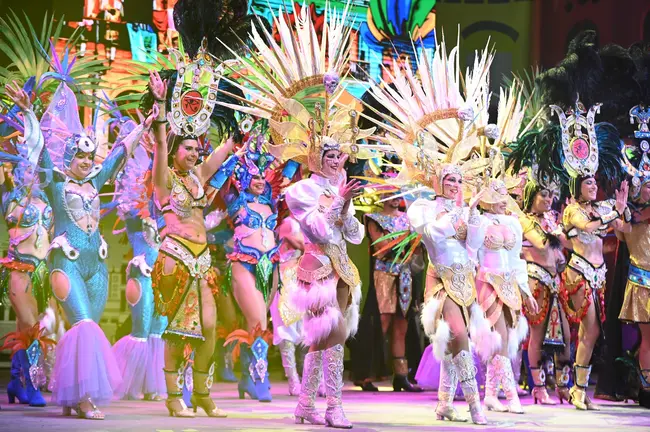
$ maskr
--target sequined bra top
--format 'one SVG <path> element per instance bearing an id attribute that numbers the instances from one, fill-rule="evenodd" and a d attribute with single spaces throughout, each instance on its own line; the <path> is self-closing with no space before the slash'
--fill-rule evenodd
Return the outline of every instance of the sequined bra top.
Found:
<path id="1" fill-rule="evenodd" d="M 74 183 L 70 183 L 66 186 L 65 193 L 65 209 L 71 219 L 76 223 L 85 217 L 89 217 L 96 222 L 99 222 L 100 218 L 100 199 L 97 191 L 93 187 L 92 191 L 85 191 L 80 188 L 74 188 Z M 85 228 L 79 227 L 86 231 L 92 229 L 87 227 Z"/>
<path id="2" fill-rule="evenodd" d="M 246 204 L 244 204 L 243 207 L 245 211 L 237 217 L 235 224 L 237 225 L 242 224 L 252 229 L 259 229 L 263 227 L 263 226 L 269 230 L 274 230 L 277 225 L 277 214 L 275 213 L 269 215 L 265 218 L 261 214 L 256 211 L 252 209 Z"/>
<path id="3" fill-rule="evenodd" d="M 18 227 L 23 228 L 30 228 L 37 225 L 41 225 L 48 230 L 51 228 L 53 221 L 53 217 L 52 208 L 48 205 L 41 211 L 38 206 L 30 202 L 24 209 L 20 217 L 16 217 L 15 215 L 11 214 L 6 217 L 6 221 L 9 229 Z"/>
<path id="4" fill-rule="evenodd" d="M 187 187 L 178 174 L 169 168 L 169 173 L 171 185 L 171 190 L 168 203 L 162 206 L 158 205 L 162 213 L 172 212 L 181 218 L 187 218 L 191 216 L 192 210 L 196 208 L 201 209 L 205 208 L 207 204 L 207 197 L 203 188 L 198 178 L 194 173 L 190 172 L 188 176 L 198 186 L 198 197 L 194 197 L 192 193 Z"/>
<path id="5" fill-rule="evenodd" d="M 492 227 L 488 227 L 484 240 L 483 244 L 486 249 L 495 250 L 495 251 L 499 250 L 504 249 L 508 251 L 512 250 L 517 244 L 517 240 L 514 234 L 511 230 L 503 231 L 505 230 L 499 230 L 489 229 Z M 493 226 L 501 226 L 495 219 Z"/>

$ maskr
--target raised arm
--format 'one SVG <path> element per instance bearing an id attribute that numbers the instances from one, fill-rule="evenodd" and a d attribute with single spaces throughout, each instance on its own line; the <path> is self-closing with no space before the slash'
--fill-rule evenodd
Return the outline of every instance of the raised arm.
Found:
<path id="1" fill-rule="evenodd" d="M 136 127 L 120 142 L 116 143 L 111 151 L 102 164 L 102 171 L 96 176 L 95 185 L 98 190 L 110 179 L 114 177 L 124 166 L 125 161 L 132 154 L 136 147 L 140 142 L 144 133 L 150 129 L 152 124 L 158 113 L 158 109 L 155 105 L 151 113 L 142 124 Z"/>
<path id="2" fill-rule="evenodd" d="M 217 171 L 222 165 L 232 150 L 234 145 L 232 138 L 228 138 L 225 143 L 220 146 L 216 149 L 206 158 L 204 162 L 197 166 L 197 174 L 202 183 L 207 182 Z"/>
<path id="3" fill-rule="evenodd" d="M 167 135 L 166 127 L 167 126 L 165 96 L 166 96 L 167 81 L 163 81 L 157 71 L 150 71 L 150 88 L 154 98 L 155 104 L 158 108 L 158 114 L 153 123 L 153 129 L 155 141 L 154 152 L 154 158 L 152 170 L 152 176 L 154 188 L 154 195 L 156 199 L 160 201 L 166 197 L 169 191 L 168 184 L 169 183 Z"/>

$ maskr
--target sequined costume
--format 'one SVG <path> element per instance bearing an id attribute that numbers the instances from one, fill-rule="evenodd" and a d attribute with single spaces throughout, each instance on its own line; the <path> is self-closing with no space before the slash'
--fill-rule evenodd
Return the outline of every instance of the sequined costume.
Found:
<path id="1" fill-rule="evenodd" d="M 162 241 L 151 275 L 153 286 L 156 312 L 168 318 L 168 325 L 162 336 L 171 343 L 199 343 L 205 340 L 201 330 L 200 308 L 201 300 L 200 280 L 206 280 L 215 295 L 218 291 L 216 272 L 211 266 L 210 252 L 207 244 L 198 243 L 173 235 L 168 235 Z M 196 175 L 191 172 L 186 175 L 198 188 L 196 198 L 174 170 L 169 168 L 169 182 L 168 187 L 171 192 L 168 203 L 164 205 L 156 202 L 159 212 L 174 212 L 179 218 L 188 217 L 195 208 L 203 209 L 207 203 L 207 197 Z M 171 258 L 176 262 L 171 272 L 167 274 L 163 268 L 167 257 Z"/>
<path id="2" fill-rule="evenodd" d="M 376 259 L 373 271 L 374 284 L 380 313 L 392 314 L 400 313 L 405 317 L 409 311 L 412 303 L 412 277 L 409 263 L 393 263 L 390 254 L 379 259 Z M 370 213 L 365 215 L 369 223 L 373 223 L 380 227 L 384 234 L 405 230 L 409 227 L 408 216 L 404 213 L 398 216 L 389 216 L 378 213 Z"/>
<path id="3" fill-rule="evenodd" d="M 571 270 L 578 275 L 574 279 L 568 279 L 566 270 L 563 276 L 563 285 L 560 294 L 560 298 L 569 319 L 572 323 L 579 323 L 586 314 L 590 304 L 594 304 L 598 319 L 601 323 L 605 321 L 604 294 L 607 269 L 604 263 L 595 266 L 576 252 L 572 250 L 567 266 L 567 270 Z M 587 223 L 594 219 L 577 203 L 566 206 L 563 215 L 563 222 L 567 238 L 585 244 L 600 242 L 607 235 L 608 223 L 616 219 L 620 216 L 613 206 L 613 199 L 592 204 L 595 218 L 600 218 L 604 222 L 601 227 L 593 232 L 588 232 L 578 228 L 574 223 Z M 584 298 L 580 304 L 574 304 L 570 297 L 582 288 L 584 288 Z"/>
<path id="4" fill-rule="evenodd" d="M 299 395 L 301 382 L 296 367 L 296 351 L 300 351 L 303 340 L 303 324 L 302 315 L 295 312 L 291 306 L 289 300 L 291 295 L 297 287 L 297 263 L 303 251 L 294 249 L 286 241 L 280 244 L 280 257 L 279 270 L 281 285 L 274 298 L 270 308 L 273 325 L 273 344 L 279 347 L 286 376 L 289 382 L 289 394 L 295 396 Z M 299 224 L 290 216 L 284 219 L 279 229 L 279 237 L 281 241 L 286 235 L 296 238 L 301 237 Z M 284 229 L 288 232 L 283 233 Z"/>
<path id="5" fill-rule="evenodd" d="M 123 383 L 116 391 L 116 397 L 128 399 L 139 399 L 142 394 L 147 398 L 153 398 L 166 392 L 164 377 L 162 370 L 164 366 L 164 341 L 160 338 L 167 325 L 167 318 L 155 313 L 151 274 L 153 266 L 156 260 L 160 243 L 156 222 L 150 218 L 143 219 L 138 216 L 126 219 L 126 230 L 134 255 L 127 265 L 127 279 L 138 285 L 140 296 L 134 304 L 129 303 L 132 319 L 132 332 L 118 341 L 113 347 L 114 353 L 123 378 Z"/>
<path id="6" fill-rule="evenodd" d="M 38 190 L 28 195 L 25 189 L 22 188 L 4 192 L 2 198 L 2 211 L 5 216 L 5 221 L 10 232 L 17 232 L 21 234 L 10 237 L 7 257 L 0 259 L 0 298 L 7 304 L 9 292 L 9 278 L 12 271 L 25 272 L 31 278 L 31 290 L 37 302 L 39 312 L 44 312 L 51 294 L 49 287 L 48 271 L 45 260 L 28 253 L 21 253 L 21 245 L 31 241 L 37 249 L 42 245 L 44 239 L 48 241 L 49 231 L 53 223 L 52 209 L 45 194 Z"/>
<path id="7" fill-rule="evenodd" d="M 48 144 L 43 148 L 39 164 L 42 169 L 52 173 L 52 179 L 44 189 L 53 206 L 54 220 L 54 235 L 48 257 L 48 266 L 52 275 L 60 272 L 69 284 L 65 297 L 58 299 L 72 327 L 57 344 L 54 377 L 53 401 L 65 407 L 75 407 L 81 402 L 89 400 L 93 403 L 107 403 L 111 398 L 121 379 L 110 345 L 98 324 L 104 309 L 108 293 L 108 275 L 105 260 L 108 252 L 106 243 L 99 232 L 100 204 L 98 192 L 105 183 L 114 176 L 140 139 L 143 130 L 140 125 L 127 138 L 116 144 L 101 165 L 95 164 L 85 179 L 77 180 L 65 174 L 61 169 L 66 168 L 79 150 L 94 153 L 96 146 L 90 138 L 74 128 L 74 119 L 79 122 L 75 96 L 63 82 L 57 90 L 52 104 L 41 120 L 41 127 Z M 65 150 L 62 161 L 55 163 L 50 151 L 64 135 Z M 67 131 L 58 131 L 56 125 L 62 118 L 61 109 L 67 109 L 67 121 L 72 122 Z M 80 225 L 79 220 L 86 220 L 86 224 Z"/>

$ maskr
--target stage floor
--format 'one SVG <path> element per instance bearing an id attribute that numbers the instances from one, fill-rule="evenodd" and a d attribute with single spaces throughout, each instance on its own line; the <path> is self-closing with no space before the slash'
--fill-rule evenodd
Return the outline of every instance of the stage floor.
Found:
<path id="1" fill-rule="evenodd" d="M 195 419 L 169 418 L 163 402 L 125 401 L 115 401 L 104 410 L 108 418 L 103 421 L 80 420 L 72 417 L 62 417 L 58 407 L 34 408 L 21 405 L 8 405 L 4 387 L 0 396 L 0 431 L 24 432 L 87 431 L 189 432 L 246 430 L 301 431 L 322 430 L 319 426 L 295 425 L 292 414 L 298 398 L 286 395 L 286 382 L 273 382 L 273 403 L 262 404 L 256 401 L 237 399 L 236 384 L 214 384 L 213 395 L 219 407 L 227 411 L 230 417 L 224 419 L 209 418 L 201 411 Z M 599 412 L 581 412 L 566 404 L 554 407 L 544 407 L 534 404 L 531 396 L 521 398 L 526 411 L 526 415 L 487 413 L 489 425 L 484 427 L 467 424 L 435 421 L 435 392 L 427 392 L 418 394 L 394 393 L 385 381 L 379 393 L 365 393 L 356 390 L 350 385 L 346 386 L 343 397 L 348 418 L 353 422 L 355 431 L 455 431 L 471 429 L 489 431 L 504 430 L 558 432 L 610 430 L 621 430 L 629 432 L 650 430 L 650 410 L 644 409 L 631 402 L 627 404 L 597 401 L 603 409 Z M 459 411 L 467 411 L 467 405 L 463 402 L 456 402 Z M 317 405 L 324 413 L 325 399 L 319 398 Z"/>

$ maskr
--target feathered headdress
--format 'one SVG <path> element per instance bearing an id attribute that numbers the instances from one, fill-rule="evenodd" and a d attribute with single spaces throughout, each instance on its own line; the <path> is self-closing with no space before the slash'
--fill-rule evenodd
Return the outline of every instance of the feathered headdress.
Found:
<path id="1" fill-rule="evenodd" d="M 402 161 L 401 173 L 393 180 L 396 185 L 426 186 L 440 192 L 440 187 L 445 176 L 451 173 L 463 174 L 469 178 L 480 172 L 486 160 L 473 157 L 480 146 L 480 134 L 486 130 L 478 124 L 488 117 L 477 117 L 474 108 L 480 106 L 488 111 L 484 94 L 487 89 L 488 71 L 492 58 L 487 49 L 478 55 L 473 68 L 466 73 L 466 92 L 461 91 L 462 80 L 458 57 L 458 48 L 454 47 L 448 56 L 444 40 L 436 48 L 432 59 L 424 49 L 415 56 L 419 76 L 411 69 L 410 64 L 402 65 L 395 60 L 391 69 L 384 69 L 387 79 L 371 86 L 369 92 L 388 113 L 382 112 L 368 103 L 364 106 L 375 115 L 363 115 L 387 131 L 386 136 L 376 136 L 371 138 L 389 145 Z"/>
<path id="2" fill-rule="evenodd" d="M 246 43 L 246 33 L 252 17 L 248 13 L 247 3 L 236 0 L 179 0 L 174 7 L 174 19 L 175 25 L 180 34 L 184 51 L 170 50 L 176 69 L 164 69 L 159 72 L 162 80 L 168 80 L 167 97 L 167 115 L 174 135 L 197 139 L 213 127 L 221 136 L 233 134 L 237 141 L 239 137 L 238 121 L 233 110 L 216 105 L 217 100 L 236 105 L 238 101 L 226 94 L 238 94 L 237 90 L 221 78 L 224 71 L 223 64 L 231 57 L 230 50 L 224 49 L 218 38 L 228 37 L 233 50 L 241 50 Z M 150 91 L 146 91 L 140 102 L 141 109 L 145 112 L 149 111 L 154 102 Z"/>
<path id="3" fill-rule="evenodd" d="M 628 77 L 633 76 L 634 70 L 629 68 L 630 60 L 610 45 L 599 52 L 594 45 L 595 35 L 591 32 L 583 32 L 571 42 L 567 56 L 559 65 L 541 74 L 537 79 L 544 106 L 555 105 L 554 111 L 559 119 L 545 118 L 545 125 L 523 135 L 517 144 L 517 151 L 527 151 L 535 155 L 539 178 L 556 178 L 569 189 L 574 198 L 579 192 L 579 187 L 584 175 L 595 175 L 607 193 L 622 179 L 623 172 L 620 160 L 620 137 L 617 128 L 611 123 L 595 123 L 596 108 L 584 109 L 602 103 L 600 119 L 615 121 L 620 118 L 619 108 L 622 104 L 621 99 L 629 98 L 628 88 L 638 86 Z M 627 109 L 635 103 L 627 103 Z"/>
<path id="4" fill-rule="evenodd" d="M 349 3 L 340 13 L 325 4 L 325 20 L 322 37 L 318 36 L 307 8 L 293 11 L 295 28 L 290 27 L 282 10 L 273 15 L 273 21 L 281 42 L 277 43 L 261 21 L 251 26 L 251 39 L 256 52 L 249 52 L 249 59 L 236 54 L 239 62 L 238 68 L 227 65 L 234 72 L 238 73 L 241 82 L 232 81 L 249 99 L 233 95 L 243 106 L 224 103 L 219 104 L 269 121 L 273 143 L 268 149 L 272 154 L 283 161 L 291 159 L 307 166 L 313 172 L 320 172 L 323 154 L 328 150 L 337 149 L 349 153 L 352 158 L 365 156 L 355 142 L 370 135 L 373 131 L 365 131 L 358 128 L 356 111 L 351 107 L 334 107 L 343 90 L 339 83 L 347 67 L 351 47 L 349 43 L 352 27 L 349 22 Z"/>
<path id="5" fill-rule="evenodd" d="M 48 79 L 56 79 L 61 81 L 46 111 L 41 118 L 40 124 L 50 156 L 55 167 L 62 171 L 67 170 L 75 155 L 79 152 L 90 153 L 94 156 L 98 153 L 105 153 L 104 149 L 100 149 L 95 137 L 94 127 L 100 110 L 98 105 L 97 107 L 92 127 L 84 129 L 80 120 L 76 95 L 67 84 L 74 81 L 71 75 L 72 68 L 75 62 L 76 56 L 70 56 L 68 47 L 60 60 L 53 45 L 51 45 L 51 55 L 48 59 L 54 72 L 50 74 L 44 74 L 41 80 L 41 84 Z M 101 170 L 101 166 L 95 164 L 90 175 L 97 173 Z"/>

